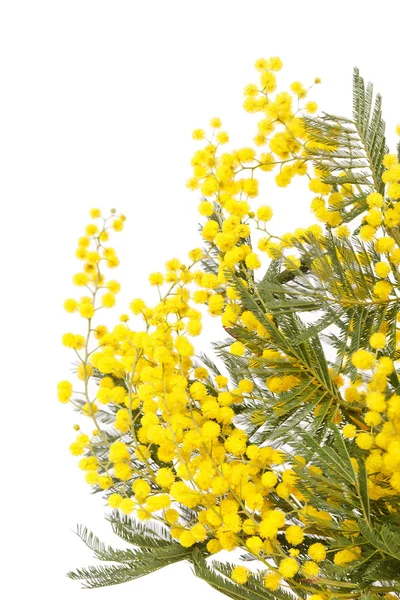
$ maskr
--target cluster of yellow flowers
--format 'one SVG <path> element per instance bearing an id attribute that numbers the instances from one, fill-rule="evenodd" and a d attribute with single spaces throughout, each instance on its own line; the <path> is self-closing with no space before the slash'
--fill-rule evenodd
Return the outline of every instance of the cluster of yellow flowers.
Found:
<path id="1" fill-rule="evenodd" d="M 299 82 L 292 83 L 289 92 L 274 93 L 277 87 L 275 72 L 281 70 L 282 62 L 278 57 L 267 59 L 258 59 L 255 65 L 260 74 L 259 84 L 249 84 L 244 91 L 245 96 L 244 107 L 247 112 L 261 113 L 262 117 L 258 124 L 258 132 L 254 139 L 255 147 L 244 147 L 228 152 L 221 152 L 219 148 L 230 140 L 228 134 L 220 130 L 222 123 L 218 117 L 210 120 L 212 132 L 208 139 L 204 130 L 196 129 L 193 133 L 194 140 L 206 140 L 206 145 L 195 153 L 192 159 L 193 177 L 186 183 L 191 190 L 200 190 L 203 198 L 199 206 L 199 213 L 208 219 L 203 228 L 202 234 L 205 241 L 214 243 L 220 252 L 220 266 L 231 268 L 243 261 L 249 270 L 261 268 L 261 259 L 246 242 L 252 227 L 267 234 L 259 240 L 258 249 L 272 258 L 279 256 L 284 248 L 290 248 L 297 236 L 305 232 L 299 230 L 294 234 L 287 234 L 281 238 L 268 234 L 265 224 L 274 216 L 271 207 L 263 205 L 256 210 L 249 204 L 259 195 L 259 182 L 255 175 L 256 170 L 267 172 L 279 167 L 275 180 L 278 186 L 286 187 L 296 175 L 304 176 L 307 172 L 308 161 L 305 148 L 307 137 L 302 112 L 314 113 L 317 109 L 316 103 L 311 101 L 302 106 L 301 102 L 306 96 L 311 86 L 307 89 Z M 322 191 L 323 184 L 318 178 L 310 179 L 310 187 L 316 191 Z M 314 225 L 309 229 L 317 236 L 323 232 L 318 225 Z M 289 257 L 289 262 L 294 269 L 298 265 L 295 257 Z M 266 151 L 257 152 L 257 147 L 266 147 Z M 223 222 L 219 222 L 217 215 L 223 215 Z M 314 83 L 321 83 L 317 77 Z"/>
<path id="2" fill-rule="evenodd" d="M 358 559 L 362 548 L 329 551 L 322 543 L 309 544 L 307 560 L 300 560 L 298 549 L 314 519 L 330 521 L 329 513 L 312 508 L 298 488 L 297 476 L 283 451 L 254 444 L 235 422 L 235 406 L 257 397 L 254 381 L 244 377 L 234 387 L 226 377 L 197 364 L 192 339 L 202 332 L 203 304 L 211 316 L 219 317 L 224 328 L 237 324 L 267 340 L 270 334 L 251 311 L 244 310 L 237 292 L 226 280 L 226 269 L 239 269 L 245 287 L 251 284 L 252 272 L 262 266 L 261 256 L 253 251 L 250 239 L 252 229 L 265 232 L 257 247 L 270 258 L 279 257 L 306 233 L 302 229 L 279 237 L 269 234 L 265 225 L 272 217 L 271 206 L 252 206 L 259 192 L 255 171 L 272 171 L 278 164 L 277 185 L 286 187 L 295 175 L 307 175 L 307 135 L 302 114 L 318 110 L 314 101 L 301 105 L 309 90 L 295 81 L 288 92 L 276 93 L 276 73 L 282 66 L 279 58 L 256 61 L 261 83 L 246 86 L 244 110 L 261 113 L 254 146 L 268 148 L 259 155 L 253 146 L 222 153 L 219 148 L 230 140 L 217 117 L 211 120 L 212 134 L 208 140 L 203 129 L 194 130 L 193 137 L 207 144 L 192 157 L 193 175 L 187 186 L 202 193 L 199 211 L 205 219 L 201 235 L 211 250 L 192 249 L 185 264 L 176 258 L 166 261 L 164 272 L 151 273 L 148 280 L 158 291 L 159 301 L 151 307 L 138 297 L 129 304 L 133 317 L 124 313 L 113 329 L 93 322 L 103 309 L 114 307 L 120 284 L 104 275 L 103 268 L 114 269 L 119 263 L 115 250 L 108 245 L 110 231 L 121 232 L 126 217 L 113 213 L 105 219 L 97 208 L 91 211 L 92 220 L 79 240 L 76 256 L 84 265 L 72 280 L 87 295 L 65 301 L 65 311 L 79 314 L 85 322 L 86 334 L 66 333 L 61 340 L 78 357 L 77 378 L 82 383 L 78 390 L 69 380 L 58 383 L 58 400 L 75 406 L 94 423 L 90 435 L 76 426 L 77 436 L 70 447 L 91 486 L 106 491 L 109 506 L 144 520 L 153 519 L 167 525 L 173 537 L 187 548 L 204 541 L 210 554 L 242 547 L 265 565 L 264 586 L 272 591 L 301 572 L 307 582 L 318 577 L 321 562 L 329 559 L 339 566 Z M 384 324 L 370 339 L 370 349 L 356 351 L 350 359 L 362 373 L 356 383 L 337 376 L 336 381 L 349 405 L 360 408 L 360 418 L 343 428 L 343 435 L 365 451 L 372 500 L 400 493 L 400 396 L 387 397 L 387 378 L 394 372 L 392 359 L 375 354 L 386 346 Z M 373 240 L 380 259 L 374 266 L 378 280 L 373 291 L 376 301 L 389 302 L 394 290 L 390 279 L 393 265 L 400 265 L 400 245 L 391 228 L 400 224 L 400 166 L 395 156 L 386 156 L 384 180 L 388 185 L 388 199 L 371 192 L 360 236 L 365 240 Z M 336 230 L 337 235 L 348 235 L 347 226 L 341 226 L 341 206 L 350 186 L 335 191 L 322 181 L 322 173 L 316 170 L 308 185 L 315 195 L 311 208 L 318 219 Z M 268 377 L 265 386 L 277 395 L 295 387 L 300 379 L 292 375 Z M 251 357 L 252 350 L 239 340 L 230 345 L 231 355 Z M 245 566 L 237 566 L 231 574 L 234 581 L 244 584 L 252 574 Z M 290 362 L 282 353 L 265 348 L 263 358 Z M 286 269 L 297 269 L 301 263 L 295 254 L 285 255 Z M 277 495 L 292 508 L 287 515 L 273 502 Z M 205 259 L 217 261 L 215 274 L 204 269 Z M 308 229 L 316 238 L 324 236 L 321 227 L 316 223 Z M 132 319 L 140 322 L 138 328 L 129 326 Z M 312 585 L 304 583 L 304 590 L 313 592 Z M 386 235 L 377 237 L 382 226 Z M 315 593 L 310 599 L 321 600 Z"/>
<path id="3" fill-rule="evenodd" d="M 348 424 L 343 427 L 343 435 L 348 439 L 355 439 L 356 446 L 369 453 L 365 461 L 367 471 L 369 475 L 369 497 L 374 500 L 400 494 L 400 395 L 388 393 L 388 378 L 394 371 L 393 361 L 387 356 L 382 356 L 378 360 L 375 353 L 367 350 L 361 349 L 352 354 L 352 363 L 361 371 L 372 374 L 355 382 L 346 389 L 345 394 L 348 401 L 365 410 L 363 414 L 363 423 L 353 424 Z M 370 347 L 377 350 L 384 348 L 386 344 L 386 338 L 384 333 L 378 332 L 370 337 Z"/>

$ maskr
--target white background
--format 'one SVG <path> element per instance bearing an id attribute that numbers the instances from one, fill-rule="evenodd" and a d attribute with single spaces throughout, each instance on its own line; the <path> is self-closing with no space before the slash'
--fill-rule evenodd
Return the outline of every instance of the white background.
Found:
<path id="1" fill-rule="evenodd" d="M 76 523 L 85 523 L 107 542 L 115 541 L 103 516 L 103 501 L 92 495 L 68 450 L 76 415 L 56 400 L 56 382 L 69 376 L 71 354 L 59 344 L 62 333 L 71 329 L 71 317 L 61 309 L 64 299 L 74 293 L 70 277 L 79 267 L 74 255 L 76 239 L 82 233 L 90 207 L 116 208 L 127 215 L 126 229 L 113 240 L 123 263 L 117 275 L 124 285 L 116 315 L 125 310 L 131 296 L 150 296 L 146 276 L 174 255 L 185 259 L 187 250 L 197 245 L 197 195 L 186 190 L 190 157 L 196 146 L 190 137 L 193 127 L 206 127 L 210 116 L 220 116 L 235 146 L 251 142 L 257 119 L 241 110 L 243 86 L 255 80 L 254 59 L 278 54 L 285 63 L 279 80 L 285 84 L 297 79 L 308 85 L 318 75 L 324 82 L 311 95 L 325 111 L 351 115 L 351 71 L 355 64 L 383 95 L 389 142 L 396 143 L 395 126 L 400 120 L 399 57 L 399 10 L 397 1 L 293 2 L 202 0 L 171 1 L 3 0 L 0 10 L 0 34 L 1 340 L 2 464 L 1 487 L 1 545 L 5 553 L 0 587 L 8 599 L 33 597 L 66 599 L 71 597 L 104 599 L 118 593 L 138 597 L 191 600 L 223 597 L 192 576 L 188 565 L 179 564 L 119 588 L 88 591 L 64 577 L 67 570 L 94 563 L 90 552 L 73 533 Z M 307 190 L 303 185 L 282 191 L 272 186 L 262 200 L 272 204 L 276 212 L 274 230 L 282 232 L 309 222 Z"/>

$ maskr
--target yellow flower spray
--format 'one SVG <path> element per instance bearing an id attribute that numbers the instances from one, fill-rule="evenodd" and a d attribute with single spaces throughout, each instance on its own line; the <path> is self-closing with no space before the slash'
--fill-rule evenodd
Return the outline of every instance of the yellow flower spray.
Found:
<path id="1" fill-rule="evenodd" d="M 140 548 L 153 530 L 154 563 L 169 564 L 166 554 L 169 547 L 179 547 L 179 558 L 192 561 L 196 574 L 233 598 L 242 598 L 237 590 L 246 587 L 249 598 L 281 598 L 288 588 L 298 598 L 324 599 L 377 598 L 399 589 L 400 543 L 394 534 L 400 530 L 400 399 L 396 369 L 398 346 L 397 319 L 400 243 L 397 227 L 400 223 L 400 167 L 397 155 L 387 154 L 380 160 L 382 179 L 360 173 L 369 158 L 349 121 L 315 115 L 318 105 L 307 97 L 313 86 L 292 82 L 289 91 L 278 91 L 276 73 L 282 68 L 280 58 L 257 59 L 258 81 L 245 87 L 244 110 L 260 115 L 252 145 L 225 151 L 229 138 L 218 117 L 210 120 L 210 130 L 195 129 L 192 137 L 203 144 L 192 156 L 193 173 L 186 185 L 202 197 L 198 209 L 202 219 L 203 248 L 193 248 L 185 259 L 168 259 L 163 272 L 150 273 L 149 281 L 159 296 L 152 307 L 137 297 L 112 329 L 100 324 L 103 310 L 113 308 L 121 285 L 109 275 L 120 263 L 111 242 L 112 235 L 123 230 L 125 216 L 93 209 L 75 254 L 83 266 L 72 278 L 82 296 L 65 300 L 64 309 L 83 318 L 82 331 L 63 334 L 62 341 L 78 361 L 75 380 L 58 383 L 58 400 L 71 404 L 86 418 L 70 448 L 89 485 L 107 498 L 116 532 Z M 296 175 L 306 179 L 311 196 L 311 211 L 318 223 L 284 234 L 271 233 L 272 207 L 258 202 L 261 173 L 273 171 L 277 187 L 287 187 Z M 226 363 L 226 375 L 208 359 L 196 358 L 195 338 L 201 333 L 205 316 L 219 319 L 230 338 L 218 346 L 219 357 Z M 208 556 L 237 549 L 255 561 L 246 565 L 205 562 Z M 69 576 L 86 579 L 90 588 L 117 582 L 111 570 L 96 578 L 90 571 Z M 326 329 L 337 351 L 337 360 L 329 365 L 321 350 L 319 334 Z M 324 311 L 325 321 L 312 329 L 299 318 L 306 311 Z M 142 550 L 143 573 L 158 568 Z M 378 119 L 371 124 L 381 130 Z"/>

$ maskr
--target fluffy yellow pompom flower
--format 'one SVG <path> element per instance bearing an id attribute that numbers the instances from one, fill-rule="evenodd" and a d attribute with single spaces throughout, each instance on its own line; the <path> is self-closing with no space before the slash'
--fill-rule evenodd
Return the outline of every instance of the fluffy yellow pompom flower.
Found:
<path id="1" fill-rule="evenodd" d="M 366 213 L 365 218 L 366 222 L 370 225 L 374 227 L 378 227 L 382 222 L 383 218 L 382 211 L 375 207 L 373 207 Z"/>
<path id="2" fill-rule="evenodd" d="M 358 435 L 356 439 L 356 443 L 360 448 L 364 450 L 368 450 L 372 448 L 373 444 L 374 443 L 373 438 L 369 433 L 365 432 L 363 432 Z"/>
<path id="3" fill-rule="evenodd" d="M 290 89 L 300 98 L 301 98 L 305 97 L 307 92 L 306 91 L 304 88 L 304 87 L 300 82 L 296 81 L 297 82 L 293 82 L 290 86 Z"/>
<path id="4" fill-rule="evenodd" d="M 109 497 L 108 500 L 108 504 L 110 507 L 115 509 L 118 508 L 123 500 L 122 496 L 120 494 L 116 493 L 112 493 Z"/>
<path id="5" fill-rule="evenodd" d="M 381 280 L 383 281 L 379 281 L 374 285 L 373 290 L 374 294 L 380 299 L 383 300 L 387 300 L 389 297 L 392 291 L 392 287 L 391 283 L 385 280 Z"/>
<path id="6" fill-rule="evenodd" d="M 129 514 L 133 511 L 134 505 L 134 501 L 130 498 L 124 498 L 119 504 L 118 508 L 125 514 Z"/>
<path id="7" fill-rule="evenodd" d="M 246 256 L 245 261 L 246 265 L 249 269 L 253 270 L 257 269 L 261 267 L 261 262 L 257 254 L 253 253 L 250 253 Z"/>
<path id="8" fill-rule="evenodd" d="M 193 546 L 196 542 L 196 540 L 192 533 L 189 531 L 185 531 L 180 535 L 179 539 L 179 543 L 184 547 L 189 547 Z"/>
<path id="9" fill-rule="evenodd" d="M 243 183 L 243 189 L 244 193 L 248 195 L 251 198 L 255 198 L 258 194 L 259 187 L 258 185 L 258 181 L 255 179 L 245 179 Z"/>
<path id="10" fill-rule="evenodd" d="M 253 554 L 258 555 L 262 549 L 264 545 L 264 544 L 261 538 L 257 536 L 250 536 L 246 541 L 246 545 L 247 547 Z"/>
<path id="11" fill-rule="evenodd" d="M 130 454 L 127 447 L 123 442 L 119 441 L 115 441 L 110 447 L 109 458 L 111 462 L 116 462 L 130 459 Z"/>
<path id="12" fill-rule="evenodd" d="M 78 303 L 76 300 L 72 299 L 67 299 L 64 303 L 64 308 L 67 312 L 72 313 L 76 311 L 78 307 Z"/>
<path id="13" fill-rule="evenodd" d="M 391 271 L 391 268 L 389 264 L 381 261 L 377 263 L 376 263 L 374 267 L 376 273 L 378 277 L 385 278 L 388 276 Z"/>
<path id="14" fill-rule="evenodd" d="M 275 72 L 280 71 L 283 65 L 282 60 L 278 57 L 270 57 L 267 62 L 269 70 L 270 69 Z"/>
<path id="15" fill-rule="evenodd" d="M 105 294 L 104 294 L 101 299 L 102 306 L 106 308 L 111 308 L 115 305 L 116 299 L 115 295 L 113 293 L 109 292 Z"/>
<path id="16" fill-rule="evenodd" d="M 173 484 L 175 480 L 175 476 L 173 472 L 170 468 L 160 468 L 157 473 L 156 478 L 157 484 L 164 488 L 169 488 Z"/>
<path id="17" fill-rule="evenodd" d="M 397 164 L 398 160 L 397 161 L 397 156 L 394 154 L 389 154 L 391 153 L 384 155 L 383 161 L 382 161 L 384 166 L 387 168 L 389 168 Z"/>
<path id="18" fill-rule="evenodd" d="M 383 206 L 383 197 L 381 194 L 377 193 L 372 193 L 367 196 L 367 203 L 370 208 L 374 207 L 378 207 L 379 208 Z"/>
<path id="19" fill-rule="evenodd" d="M 320 571 L 320 568 L 315 562 L 311 561 L 305 561 L 302 566 L 302 571 L 305 576 L 309 578 L 312 578 L 317 576 Z"/>
<path id="20" fill-rule="evenodd" d="M 165 520 L 171 525 L 175 523 L 179 520 L 179 513 L 174 509 L 169 509 L 165 511 L 164 516 Z"/>
<path id="21" fill-rule="evenodd" d="M 149 495 L 151 491 L 150 484 L 149 486 L 148 482 L 142 479 L 136 479 L 132 485 L 132 489 L 138 502 L 143 502 Z"/>
<path id="22" fill-rule="evenodd" d="M 317 103 L 313 101 L 309 101 L 311 102 L 306 103 L 306 110 L 309 114 L 313 114 L 317 111 L 318 107 Z"/>
<path id="23" fill-rule="evenodd" d="M 130 308 L 133 313 L 133 314 L 137 315 L 141 313 L 145 307 L 145 304 L 143 300 L 141 299 L 135 299 L 131 302 L 130 307 Z"/>
<path id="24" fill-rule="evenodd" d="M 207 543 L 207 549 L 210 554 L 214 554 L 219 552 L 222 548 L 221 544 L 220 544 L 219 540 L 213 539 Z"/>
<path id="25" fill-rule="evenodd" d="M 79 303 L 78 310 L 79 314 L 84 318 L 90 319 L 93 317 L 94 313 L 94 308 L 93 303 L 89 301 L 86 301 L 80 304 Z"/>
<path id="26" fill-rule="evenodd" d="M 219 183 L 215 177 L 207 177 L 204 181 L 201 186 L 201 193 L 205 196 L 211 196 L 217 191 L 219 187 Z"/>
<path id="27" fill-rule="evenodd" d="M 231 573 L 231 577 L 233 581 L 239 584 L 244 584 L 248 581 L 250 574 L 250 570 L 242 566 L 238 566 L 233 569 Z"/>
<path id="28" fill-rule="evenodd" d="M 219 226 L 217 222 L 212 220 L 209 220 L 204 226 L 202 230 L 202 237 L 207 241 L 213 241 L 216 236 L 217 235 L 219 230 Z"/>
<path id="29" fill-rule="evenodd" d="M 360 237 L 363 241 L 367 242 L 372 241 L 373 238 L 376 233 L 376 229 L 370 225 L 363 225 L 360 230 Z"/>
<path id="30" fill-rule="evenodd" d="M 85 475 L 85 479 L 88 484 L 93 485 L 97 484 L 98 482 L 99 475 L 98 474 L 96 471 L 88 471 Z"/>
<path id="31" fill-rule="evenodd" d="M 85 229 L 85 232 L 88 237 L 95 235 L 97 232 L 98 234 L 98 229 L 97 225 L 93 224 L 88 224 Z"/>
<path id="32" fill-rule="evenodd" d="M 277 475 L 271 471 L 267 472 L 265 472 L 262 476 L 262 483 L 265 487 L 270 488 L 274 487 L 276 484 L 278 480 Z"/>
<path id="33" fill-rule="evenodd" d="M 364 420 L 366 424 L 370 427 L 374 427 L 379 425 L 382 421 L 382 418 L 379 412 L 374 411 L 370 411 L 365 414 Z"/>
<path id="34" fill-rule="evenodd" d="M 73 276 L 73 283 L 77 286 L 84 286 L 88 284 L 89 280 L 89 276 L 85 273 L 78 273 Z"/>
<path id="35" fill-rule="evenodd" d="M 113 229 L 116 231 L 122 231 L 124 225 L 123 224 L 123 220 L 121 219 L 115 219 L 112 224 Z"/>
<path id="36" fill-rule="evenodd" d="M 217 133 L 216 137 L 217 141 L 221 144 L 225 144 L 229 142 L 229 137 L 228 133 L 224 131 L 221 131 Z"/>
<path id="37" fill-rule="evenodd" d="M 57 389 L 58 395 L 58 399 L 63 403 L 67 403 L 72 395 L 72 391 L 73 387 L 71 383 L 69 381 L 63 380 L 58 383 Z"/>
<path id="38" fill-rule="evenodd" d="M 192 134 L 193 139 L 198 141 L 204 139 L 205 135 L 205 133 L 203 129 L 198 128 L 193 131 Z"/>
<path id="39" fill-rule="evenodd" d="M 308 550 L 308 554 L 312 559 L 313 561 L 318 562 L 325 560 L 326 556 L 326 549 L 324 545 L 320 543 L 317 542 L 309 546 Z"/>
<path id="40" fill-rule="evenodd" d="M 355 425 L 349 424 L 348 424 L 344 426 L 342 432 L 344 437 L 348 439 L 351 439 L 355 437 L 357 432 Z"/>
<path id="41" fill-rule="evenodd" d="M 254 65 L 257 70 L 261 71 L 265 70 L 269 68 L 269 62 L 267 59 L 263 58 L 260 58 L 255 61 Z"/>
<path id="42" fill-rule="evenodd" d="M 120 291 L 121 287 L 120 283 L 119 282 L 114 280 L 111 280 L 107 282 L 106 286 L 111 293 L 116 294 Z"/>
<path id="43" fill-rule="evenodd" d="M 301 527 L 300 527 L 296 525 L 291 525 L 286 529 L 285 534 L 286 539 L 288 543 L 294 546 L 301 544 L 304 539 L 304 533 Z"/>
<path id="44" fill-rule="evenodd" d="M 210 441 L 217 438 L 220 435 L 221 429 L 217 422 L 211 421 L 206 421 L 208 422 L 204 423 L 201 429 L 201 434 L 205 441 Z"/>
<path id="45" fill-rule="evenodd" d="M 276 591 L 278 590 L 280 585 L 281 577 L 278 573 L 270 572 L 264 576 L 264 577 L 263 581 L 266 588 L 272 591 Z"/>
<path id="46" fill-rule="evenodd" d="M 367 405 L 370 410 L 380 413 L 386 411 L 386 403 L 384 394 L 377 391 L 373 391 L 368 393 L 365 400 Z"/>
<path id="47" fill-rule="evenodd" d="M 291 557 L 287 557 L 280 562 L 278 570 L 281 575 L 286 578 L 290 578 L 294 576 L 298 571 L 299 570 L 299 566 L 297 562 L 294 558 Z"/>
<path id="48" fill-rule="evenodd" d="M 202 216 L 209 217 L 214 213 L 214 207 L 212 203 L 206 200 L 201 202 L 200 203 L 198 208 L 199 212 Z"/>
<path id="49" fill-rule="evenodd" d="M 194 353 L 194 349 L 192 345 L 188 340 L 187 338 L 181 335 L 175 338 L 175 347 L 179 354 L 183 357 L 188 357 L 193 355 Z"/>
<path id="50" fill-rule="evenodd" d="M 375 250 L 379 253 L 388 253 L 392 251 L 395 245 L 395 240 L 392 238 L 387 236 L 377 239 L 375 242 Z"/>
<path id="51" fill-rule="evenodd" d="M 352 354 L 352 364 L 358 369 L 363 370 L 367 370 L 371 369 L 374 364 L 375 360 L 375 355 L 368 351 L 361 349 Z"/>
<path id="52" fill-rule="evenodd" d="M 260 207 L 259 207 L 256 214 L 257 215 L 257 219 L 263 221 L 267 222 L 268 221 L 272 218 L 273 214 L 272 208 L 270 206 L 264 205 Z"/>
<path id="53" fill-rule="evenodd" d="M 224 310 L 225 300 L 223 296 L 219 294 L 215 294 L 211 296 L 210 296 L 208 300 L 208 302 L 209 312 L 214 315 L 218 315 L 222 314 L 223 308 Z"/>
<path id="54" fill-rule="evenodd" d="M 159 272 L 154 272 L 149 275 L 149 281 L 151 285 L 162 285 L 164 282 L 164 276 Z"/>
<path id="55" fill-rule="evenodd" d="M 225 447 L 228 451 L 236 456 L 240 456 L 245 453 L 246 448 L 247 436 L 245 432 L 238 429 L 235 429 L 231 435 L 230 435 L 225 442 Z"/>
<path id="56" fill-rule="evenodd" d="M 217 117 L 214 117 L 210 119 L 210 126 L 213 128 L 220 128 L 222 125 L 221 119 Z"/>
<path id="57" fill-rule="evenodd" d="M 241 342 L 237 341 L 230 346 L 230 352 L 235 355 L 239 356 L 243 356 L 245 352 L 245 347 Z"/>
<path id="58" fill-rule="evenodd" d="M 85 338 L 81 335 L 79 334 L 75 335 L 71 333 L 67 333 L 62 336 L 62 343 L 64 346 L 78 350 L 84 348 L 85 344 Z"/>

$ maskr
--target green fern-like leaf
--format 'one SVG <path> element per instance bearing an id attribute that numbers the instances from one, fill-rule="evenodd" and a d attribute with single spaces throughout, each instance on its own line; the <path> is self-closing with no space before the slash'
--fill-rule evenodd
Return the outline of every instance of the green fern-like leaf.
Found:
<path id="1" fill-rule="evenodd" d="M 382 162 L 383 157 L 388 151 L 385 138 L 385 126 L 382 116 L 382 97 L 378 94 L 373 99 L 373 86 L 369 82 L 366 86 L 356 67 L 353 79 L 353 120 L 324 113 L 318 117 L 306 117 L 305 122 L 312 143 L 307 150 L 309 157 L 319 169 L 324 172 L 324 181 L 338 189 L 344 185 L 352 185 L 351 193 L 347 187 L 346 200 L 341 210 L 343 222 L 349 222 L 362 213 L 366 208 L 366 196 L 373 191 L 383 193 L 384 187 L 382 180 L 383 167 Z"/>
<path id="2" fill-rule="evenodd" d="M 115 533 L 133 546 L 133 548 L 123 549 L 117 549 L 107 546 L 86 528 L 78 525 L 77 534 L 92 551 L 97 559 L 121 564 L 108 566 L 94 566 L 78 569 L 67 574 L 69 578 L 76 580 L 85 580 L 84 587 L 91 588 L 108 586 L 126 582 L 143 576 L 174 563 L 190 559 L 192 550 L 185 548 L 173 540 L 165 529 L 161 529 L 154 523 L 148 526 L 134 522 L 130 517 L 116 513 L 108 517 L 112 525 Z"/>

